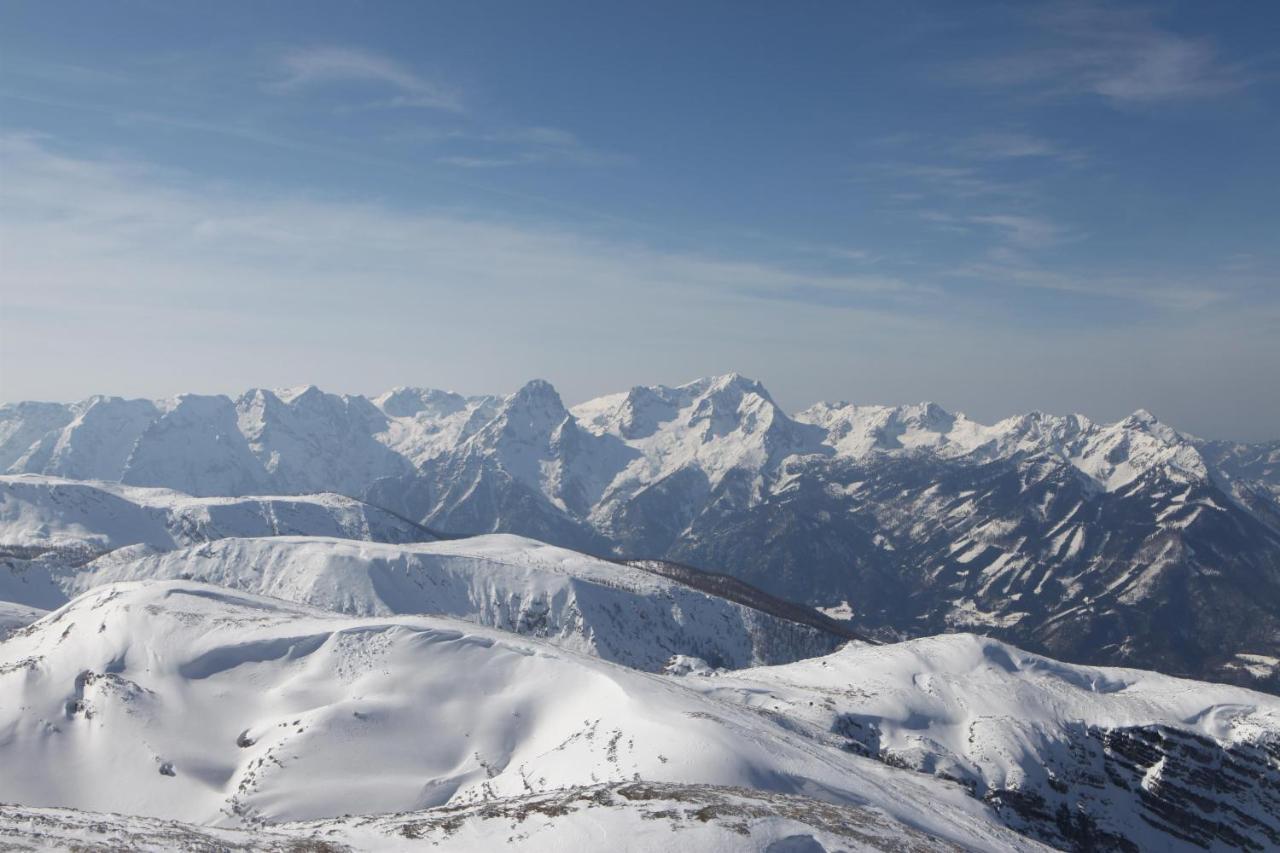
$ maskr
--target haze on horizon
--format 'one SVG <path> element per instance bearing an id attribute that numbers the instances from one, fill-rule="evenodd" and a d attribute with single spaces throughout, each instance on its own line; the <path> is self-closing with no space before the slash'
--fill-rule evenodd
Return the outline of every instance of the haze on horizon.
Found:
<path id="1" fill-rule="evenodd" d="M 733 370 L 761 380 L 791 412 L 821 399 L 876 403 L 935 401 L 987 423 L 1031 408 L 1113 421 L 1142 406 L 1187 433 L 1245 440 L 1280 439 L 1280 125 L 1276 6 L 1055 4 L 820 4 L 797 14 L 725 3 L 600 6 L 547 3 L 168 5 L 10 2 L 0 7 L 0 401 L 79 399 L 94 393 L 152 397 L 315 383 L 326 390 L 374 394 L 400 384 L 505 393 L 538 376 L 552 381 L 569 404 L 638 384 L 673 384 Z"/>

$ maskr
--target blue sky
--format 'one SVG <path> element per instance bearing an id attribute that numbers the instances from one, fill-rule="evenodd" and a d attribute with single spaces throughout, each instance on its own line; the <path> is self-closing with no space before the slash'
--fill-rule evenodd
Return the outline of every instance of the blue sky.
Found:
<path id="1" fill-rule="evenodd" d="M 1033 408 L 1113 419 L 1141 406 L 1188 432 L 1245 439 L 1280 438 L 1280 47 L 1280 7 L 1270 4 L 636 3 L 6 3 L 0 7 L 1 398 L 69 399 L 100 392 L 146 396 L 314 382 L 331 390 L 373 393 L 400 383 L 504 392 L 537 375 L 552 380 L 569 402 L 640 383 L 670 383 L 733 369 L 762 379 L 792 409 L 822 398 L 888 403 L 930 399 L 986 420 Z"/>

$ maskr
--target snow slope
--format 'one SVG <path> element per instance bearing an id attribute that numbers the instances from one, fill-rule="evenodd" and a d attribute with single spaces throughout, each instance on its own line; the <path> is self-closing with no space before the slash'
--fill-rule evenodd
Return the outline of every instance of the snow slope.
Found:
<path id="1" fill-rule="evenodd" d="M 849 646 L 829 656 L 785 665 L 686 679 L 708 695 L 791 720 L 818 740 L 902 767 L 956 781 L 998 808 L 1011 825 L 1057 847 L 1156 850 L 1185 845 L 1209 849 L 1273 849 L 1280 844 L 1280 698 L 1239 688 L 1204 684 L 1137 670 L 1070 666 L 985 638 L 959 633 L 882 646 Z"/>
<path id="2" fill-rule="evenodd" d="M 994 814 L 958 786 L 827 747 L 736 702 L 721 702 L 687 686 L 687 680 L 641 673 L 529 639 L 442 618 L 344 616 L 193 582 L 118 583 L 94 590 L 0 643 L 0 766 L 25 771 L 0 774 L 0 801 L 144 815 L 226 826 L 456 806 L 605 783 L 646 782 L 732 786 L 874 808 L 893 819 L 962 846 L 986 850 L 1028 849 L 1029 844 L 996 823 Z"/>
<path id="3" fill-rule="evenodd" d="M 11 602 L 0 597 L 0 641 L 17 629 L 24 627 L 36 621 L 49 611 Z M 4 592 L 0 592 L 1 597 Z"/>
<path id="4" fill-rule="evenodd" d="M 736 374 L 702 379 L 673 389 L 663 386 L 637 387 L 626 393 L 597 399 L 577 406 L 573 411 L 586 429 L 596 434 L 614 436 L 636 452 L 636 459 L 614 477 L 606 496 L 611 502 L 630 497 L 643 488 L 689 468 L 698 470 L 712 488 L 733 470 L 772 471 L 786 456 L 824 453 L 822 430 L 792 420 L 781 410 L 761 384 Z"/>
<path id="5" fill-rule="evenodd" d="M 138 438 L 162 412 L 152 401 L 96 396 L 68 408 L 66 416 L 70 419 L 56 430 L 46 431 L 27 453 L 24 471 L 38 461 L 42 473 L 79 479 L 118 479 Z"/>
<path id="6" fill-rule="evenodd" d="M 378 478 L 396 476 L 412 469 L 407 460 L 380 442 L 376 436 L 388 430 L 388 418 L 371 402 L 363 397 L 327 394 L 314 386 L 277 392 L 258 388 L 245 394 L 236 402 L 237 424 L 255 458 L 262 461 L 272 487 L 284 493 L 333 492 L 359 496 Z"/>
<path id="7" fill-rule="evenodd" d="M 457 445 L 491 421 L 496 414 L 500 398 L 492 396 L 465 397 L 451 392 L 428 389 L 399 387 L 374 398 L 372 402 L 388 417 L 386 431 L 377 438 L 417 467 Z"/>
<path id="8" fill-rule="evenodd" d="M 24 850 L 33 842 L 42 848 L 113 852 L 126 843 L 131 851 L 308 851 L 328 853 L 351 850 L 388 851 L 434 850 L 484 853 L 517 845 L 519 850 L 540 853 L 599 849 L 605 839 L 610 850 L 640 853 L 698 851 L 744 853 L 818 853 L 822 851 L 920 853 L 962 850 L 959 846 L 899 822 L 871 806 L 830 804 L 805 797 L 718 786 L 632 782 L 587 786 L 489 801 L 479 805 L 448 807 L 394 815 L 287 823 L 249 831 L 63 809 L 41 809 L 0 805 L 0 847 L 9 842 Z"/>
<path id="9" fill-rule="evenodd" d="M 163 489 L 124 486 L 117 483 L 72 480 L 32 475 L 0 476 L 0 601 L 50 610 L 66 602 L 68 587 L 79 567 L 108 551 L 131 558 L 229 536 L 266 536 L 308 534 L 399 542 L 427 539 L 431 535 L 419 526 L 357 500 L 331 494 L 291 497 L 227 497 L 197 498 Z M 10 624 L 19 617 L 10 613 Z"/>
<path id="10" fill-rule="evenodd" d="M 429 536 L 423 528 L 357 500 L 334 494 L 281 497 L 228 497 L 198 498 L 165 489 L 126 486 L 116 483 L 23 475 L 0 477 L 0 546 L 59 548 L 80 547 L 102 551 L 138 544 L 164 550 L 230 536 L 318 535 L 400 542 L 420 540 Z"/>
<path id="11" fill-rule="evenodd" d="M 700 657 L 715 666 L 737 668 L 765 663 L 780 663 L 829 652 L 845 640 L 840 636 L 766 613 L 635 568 L 510 535 L 496 534 L 460 540 L 397 545 L 320 537 L 228 538 L 154 555 L 111 554 L 85 566 L 64 585 L 69 594 L 116 581 L 190 579 L 307 604 L 345 614 L 368 616 L 414 613 L 445 615 L 513 632 L 546 638 L 563 646 L 642 669 L 659 671 L 674 654 Z"/>

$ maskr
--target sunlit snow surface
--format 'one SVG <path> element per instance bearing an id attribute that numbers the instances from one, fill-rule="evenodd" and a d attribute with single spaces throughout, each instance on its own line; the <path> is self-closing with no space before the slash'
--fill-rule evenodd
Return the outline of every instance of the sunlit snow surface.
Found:
<path id="1" fill-rule="evenodd" d="M 376 833 L 419 832 L 463 849 L 476 849 L 504 832 L 554 843 L 659 822 L 619 842 L 640 849 L 685 849 L 687 843 L 727 844 L 736 825 L 755 843 L 799 834 L 826 838 L 820 803 L 859 807 L 844 816 L 872 834 L 848 849 L 875 849 L 886 822 L 902 822 L 927 834 L 976 849 L 1033 849 L 1012 827 L 1057 846 L 1065 843 L 1054 822 L 1025 809 L 1028 796 L 1055 808 L 1058 799 L 1090 820 L 1090 831 L 1160 850 L 1205 830 L 1200 818 L 1212 817 L 1204 847 L 1228 850 L 1238 838 L 1264 844 L 1279 833 L 1280 699 L 1238 688 L 1179 680 L 1140 671 L 1069 666 L 971 635 L 952 635 L 881 647 L 851 645 L 831 655 L 781 666 L 726 672 L 693 667 L 683 677 L 643 673 L 541 641 L 445 618 L 406 615 L 352 617 L 191 581 L 150 581 L 100 586 L 0 643 L 0 766 L 23 770 L 0 775 L 0 801 L 152 816 L 226 827 L 429 809 L 424 815 L 325 824 L 334 841 L 377 849 Z M 85 832 L 86 817 L 38 815 L 21 819 L 56 832 Z M 1174 823 L 1164 809 L 1185 800 L 1189 805 Z M 13 811 L 0 813 L 0 833 L 18 819 Z M 627 782 L 660 786 L 652 792 L 617 787 Z M 533 807 L 517 798 L 555 793 Z M 686 786 L 750 788 L 737 793 Z M 313 835 L 320 826 L 280 829 Z"/>
<path id="2" fill-rule="evenodd" d="M 460 540 L 400 545 L 316 537 L 230 538 L 154 555 L 108 554 L 63 580 L 69 594 L 119 580 L 194 579 L 355 615 L 418 613 L 446 615 L 531 636 L 641 669 L 660 670 L 674 654 L 694 655 L 721 667 L 737 668 L 759 664 L 787 662 L 832 651 L 842 637 L 765 613 L 634 568 L 516 536 L 493 534 Z"/>
<path id="3" fill-rule="evenodd" d="M 455 531 L 517 529 L 591 551 L 670 557 L 647 542 L 680 541 L 708 568 L 742 568 L 785 529 L 788 583 L 841 618 L 862 616 L 871 587 L 814 598 L 811 590 L 865 559 L 940 596 L 928 630 L 993 630 L 1085 654 L 1071 639 L 1168 602 L 1185 575 L 1231 593 L 1202 599 L 1213 627 L 1258 617 L 1236 589 L 1262 590 L 1280 488 L 1277 446 L 1207 442 L 1181 434 L 1142 411 L 1114 424 L 1034 413 L 987 426 L 929 404 L 893 407 L 822 404 L 789 418 L 759 384 L 732 374 L 679 386 L 638 388 L 566 410 L 552 386 L 538 381 L 503 399 L 402 388 L 370 400 L 308 388 L 151 402 L 98 397 L 79 403 L 0 406 L 0 513 L 0 802 L 0 844 L 156 849 L 214 845 L 285 849 L 298 840 L 364 849 L 700 849 L 792 851 L 882 849 L 1036 849 L 1036 840 L 1064 849 L 1268 849 L 1280 847 L 1280 700 L 1266 694 L 1124 669 L 1071 666 L 967 633 L 833 651 L 833 636 L 628 565 L 501 533 L 443 542 L 410 518 Z M 1274 679 L 1275 645 L 1226 632 L 1217 673 Z M 1137 620 L 1106 647 L 1120 656 L 1152 638 Z M 850 550 L 812 551 L 826 563 L 809 565 L 808 541 L 831 532 Z M 40 807 L 60 807 L 181 819 L 184 825 Z"/>
<path id="4" fill-rule="evenodd" d="M 352 618 L 192 582 L 123 583 L 97 589 L 10 637 L 0 648 L 0 765 L 24 770 L 0 775 L 0 801 L 128 813 L 224 825 L 454 806 L 596 784 L 635 781 L 734 786 L 874 808 L 933 835 L 986 849 L 1021 849 L 1022 842 L 997 824 L 989 811 L 960 788 L 835 749 L 827 749 L 737 701 L 721 702 L 679 678 L 644 674 L 542 643 L 451 620 L 422 617 Z"/>

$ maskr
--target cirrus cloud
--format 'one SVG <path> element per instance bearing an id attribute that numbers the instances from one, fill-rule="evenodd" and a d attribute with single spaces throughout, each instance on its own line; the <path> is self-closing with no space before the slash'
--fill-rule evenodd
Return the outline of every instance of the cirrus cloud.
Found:
<path id="1" fill-rule="evenodd" d="M 270 88 L 278 92 L 296 91 L 315 85 L 353 81 L 380 84 L 396 93 L 379 104 L 385 106 L 427 108 L 455 112 L 464 110 L 461 95 L 451 88 L 423 77 L 405 65 L 382 55 L 354 48 L 335 46 L 319 46 L 290 50 L 280 59 L 285 76 L 272 84 Z"/>

